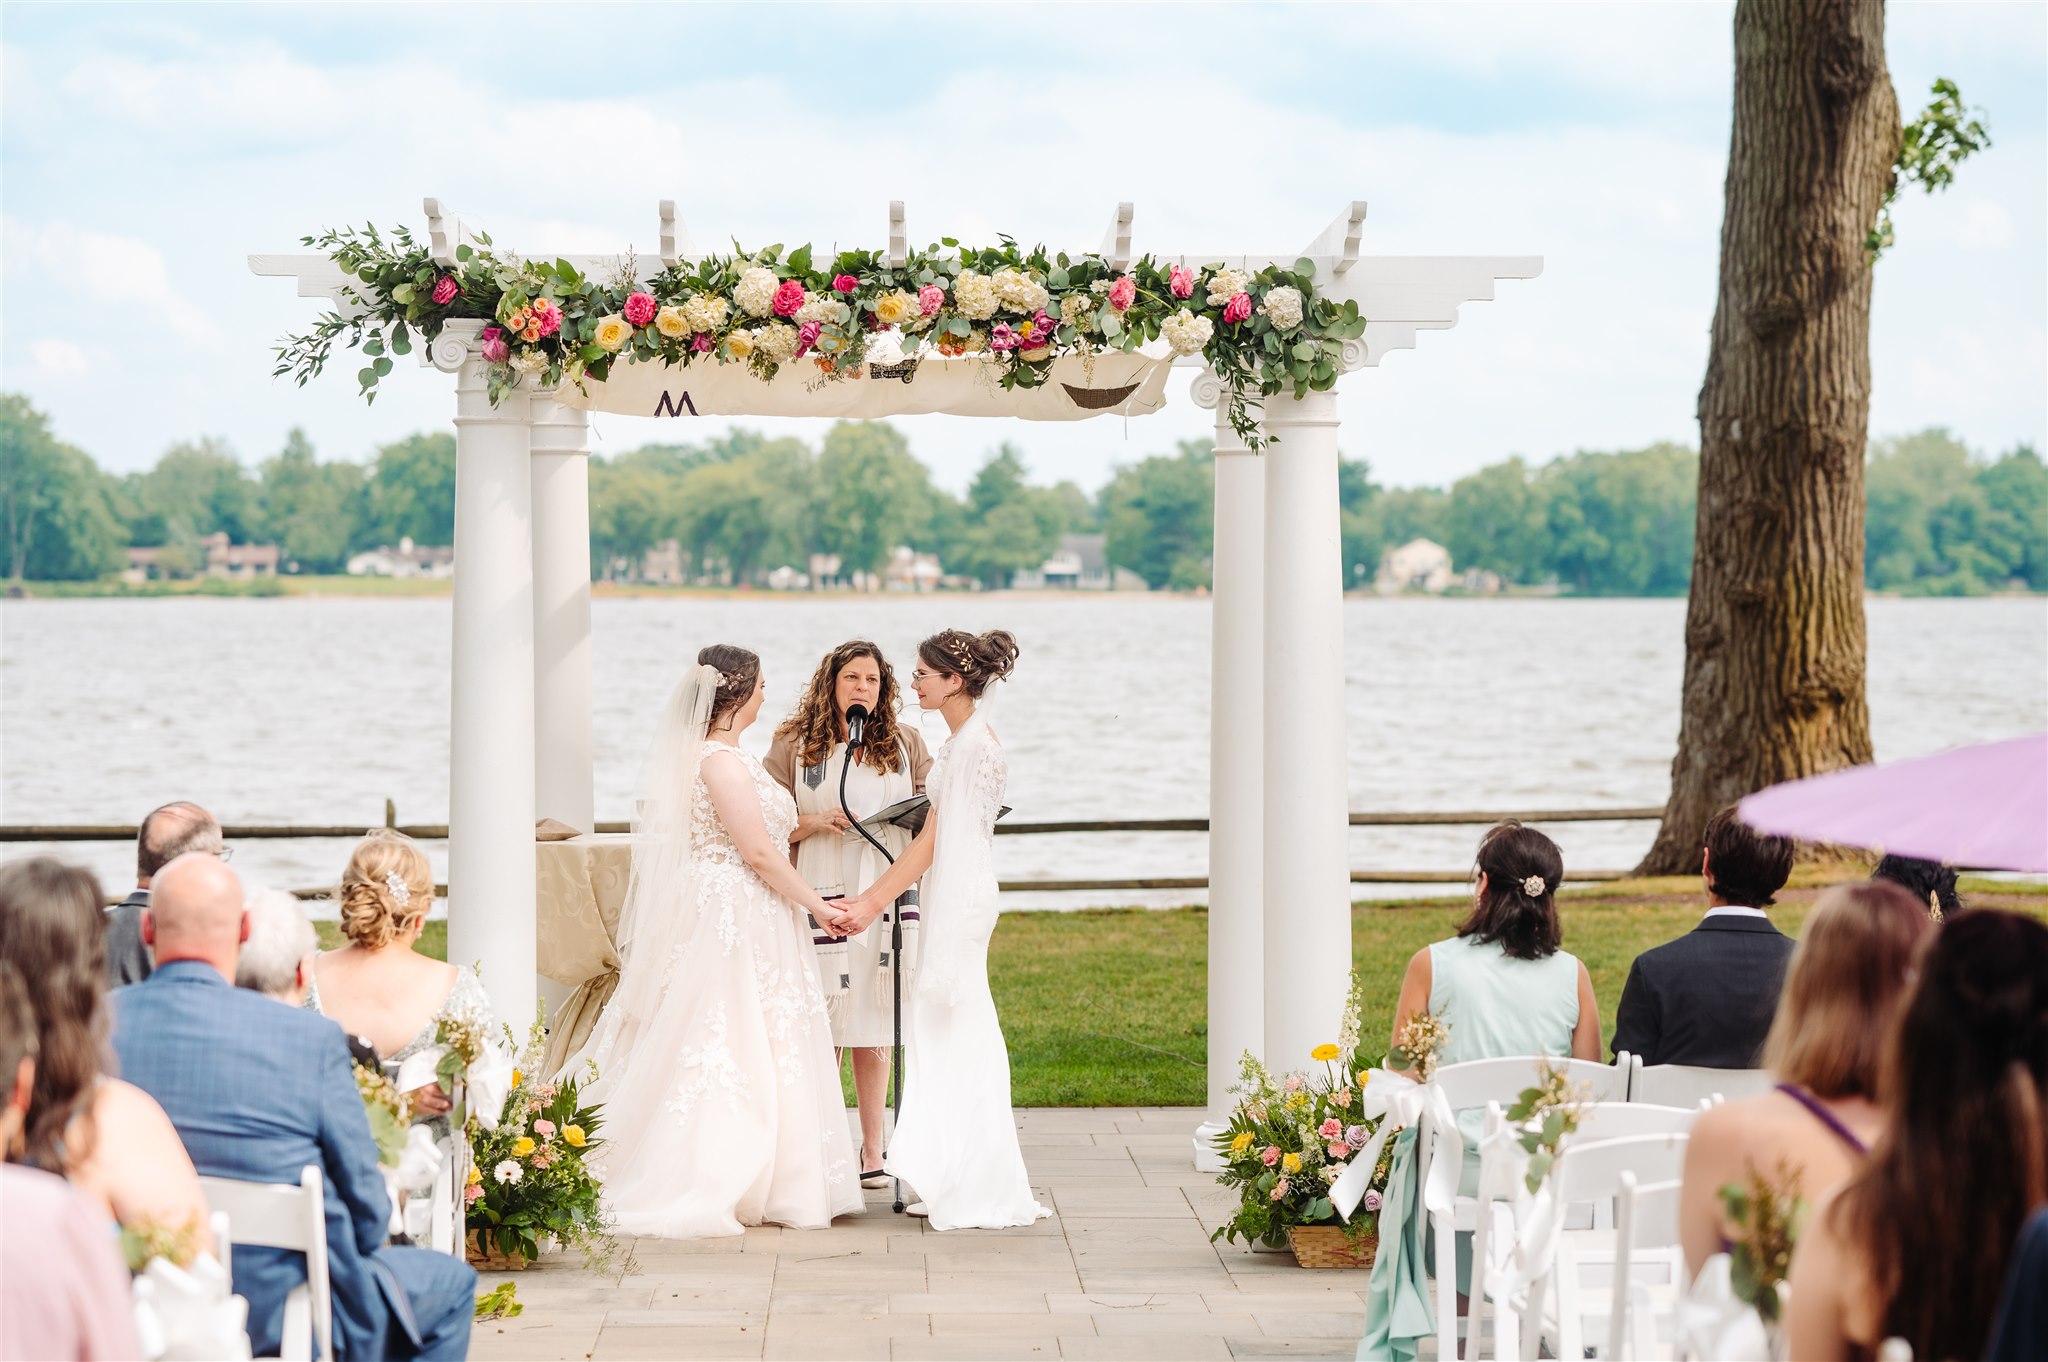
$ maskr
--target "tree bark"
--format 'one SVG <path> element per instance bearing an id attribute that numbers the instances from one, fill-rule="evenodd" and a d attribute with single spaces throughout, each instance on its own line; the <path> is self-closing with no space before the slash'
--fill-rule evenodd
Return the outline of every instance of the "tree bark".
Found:
<path id="1" fill-rule="evenodd" d="M 1696 872 L 1702 827 L 1714 810 L 1773 783 L 1869 761 L 1872 754 L 1865 689 L 1864 466 L 1870 392 L 1869 327 L 1872 277 L 1864 240 L 1889 186 L 1900 141 L 1899 110 L 1885 63 L 1882 0 L 1739 0 L 1734 19 L 1735 81 L 1717 304 L 1699 410 L 1701 453 L 1695 558 L 1688 607 L 1681 726 L 1665 817 L 1641 873 Z"/>

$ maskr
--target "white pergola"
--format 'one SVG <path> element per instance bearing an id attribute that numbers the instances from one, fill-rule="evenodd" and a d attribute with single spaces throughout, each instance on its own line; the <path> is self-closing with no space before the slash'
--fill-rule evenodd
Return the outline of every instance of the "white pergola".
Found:
<path id="1" fill-rule="evenodd" d="M 1260 422 L 1273 444 L 1254 456 L 1227 420 L 1228 390 L 1206 368 L 1192 386 L 1196 402 L 1216 410 L 1209 867 L 1208 1120 L 1195 1141 L 1227 1119 L 1238 1056 L 1247 1049 L 1286 1069 L 1306 1065 L 1312 1047 L 1334 1039 L 1350 963 L 1347 757 L 1336 392 L 1268 398 Z M 493 407 L 476 345 L 482 323 L 456 321 L 426 348 L 421 361 L 456 378 L 457 468 L 451 712 L 449 958 L 478 962 L 498 1016 L 531 1017 L 537 994 L 534 821 L 548 816 L 585 830 L 594 826 L 587 413 L 604 398 L 515 388 Z M 1359 253 L 1367 205 L 1354 201 L 1300 251 L 1269 255 L 1156 251 L 1154 256 L 1191 266 L 1223 263 L 1249 272 L 1311 258 L 1318 292 L 1340 303 L 1354 299 L 1369 323 L 1341 352 L 1344 373 L 1377 365 L 1390 352 L 1415 347 L 1420 332 L 1453 328 L 1461 303 L 1493 299 L 1496 280 L 1535 278 L 1541 257 L 1378 257 Z M 346 306 L 347 275 L 325 255 L 251 255 L 255 274 L 295 278 L 299 294 Z M 638 266 L 643 279 L 694 254 L 667 200 L 660 205 L 660 257 Z M 438 265 L 453 269 L 464 227 L 427 198 L 428 242 Z M 1131 260 L 1132 205 L 1121 204 L 1100 250 L 1119 269 Z M 902 203 L 890 205 L 889 258 L 900 264 L 906 251 Z M 861 382 L 898 395 L 897 413 L 934 409 L 913 403 L 914 383 Z M 568 256 L 578 270 L 599 276 L 618 270 L 618 257 Z M 787 414 L 781 404 L 723 414 Z"/>

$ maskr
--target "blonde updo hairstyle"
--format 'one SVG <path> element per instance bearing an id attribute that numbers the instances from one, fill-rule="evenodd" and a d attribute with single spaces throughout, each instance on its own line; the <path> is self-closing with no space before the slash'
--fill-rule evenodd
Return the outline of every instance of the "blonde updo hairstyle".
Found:
<path id="1" fill-rule="evenodd" d="M 919 658 L 926 666 L 943 674 L 960 677 L 966 696 L 979 700 L 989 684 L 1005 679 L 1015 667 L 1020 651 L 1014 638 L 1008 631 L 994 630 L 978 635 L 959 630 L 946 630 L 925 639 L 918 647 Z"/>
<path id="2" fill-rule="evenodd" d="M 433 903 L 434 885 L 431 866 L 425 854 L 412 839 L 390 828 L 371 831 L 353 851 L 338 892 L 340 928 L 352 945 L 368 950 L 383 948 L 413 929 L 425 916 Z M 405 887 L 403 899 L 394 889 L 394 882 Z"/>

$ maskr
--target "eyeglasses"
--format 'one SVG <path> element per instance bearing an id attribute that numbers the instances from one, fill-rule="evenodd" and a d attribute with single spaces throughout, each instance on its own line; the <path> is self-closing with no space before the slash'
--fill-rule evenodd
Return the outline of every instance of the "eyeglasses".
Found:
<path id="1" fill-rule="evenodd" d="M 227 846 L 223 846 L 216 854 L 219 859 L 224 862 L 230 862 L 233 858 L 234 852 L 234 848 Z"/>
<path id="2" fill-rule="evenodd" d="M 927 671 L 921 668 L 913 671 L 911 678 L 914 683 L 918 683 L 956 675 L 948 672 Z"/>

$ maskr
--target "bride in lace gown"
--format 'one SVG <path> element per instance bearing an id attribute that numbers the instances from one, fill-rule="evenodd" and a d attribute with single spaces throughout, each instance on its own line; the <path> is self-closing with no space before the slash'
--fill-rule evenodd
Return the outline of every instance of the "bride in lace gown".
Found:
<path id="1" fill-rule="evenodd" d="M 703 650 L 673 697 L 643 778 L 631 881 L 621 920 L 622 979 L 590 1042 L 563 1070 L 571 1077 L 590 1060 L 599 1069 L 586 1094 L 603 1106 L 604 1146 L 595 1162 L 620 1231 L 672 1239 L 734 1235 L 763 1222 L 814 1229 L 863 1207 L 807 914 L 828 922 L 834 915 L 792 866 L 788 840 L 797 818 L 791 797 L 736 742 L 763 704 L 759 658 L 744 649 L 718 644 Z"/>
<path id="2" fill-rule="evenodd" d="M 856 929 L 877 917 L 916 877 L 929 871 L 921 898 L 924 920 L 921 962 L 905 1004 L 906 1067 L 902 1111 L 884 1166 L 911 1185 L 922 1200 L 910 1213 L 927 1214 L 935 1230 L 1024 1226 L 1052 1213 L 1034 1199 L 1019 1147 L 1012 1106 L 1008 1051 L 987 981 L 987 949 L 998 918 L 998 891 L 992 856 L 993 831 L 1007 776 L 1005 754 L 977 704 L 987 685 L 1008 675 L 1019 653 L 1012 636 L 1000 630 L 978 636 L 949 629 L 924 641 L 913 681 L 922 708 L 939 710 L 953 731 L 927 778 L 932 813 L 914 843 L 880 881 L 840 906 Z"/>

